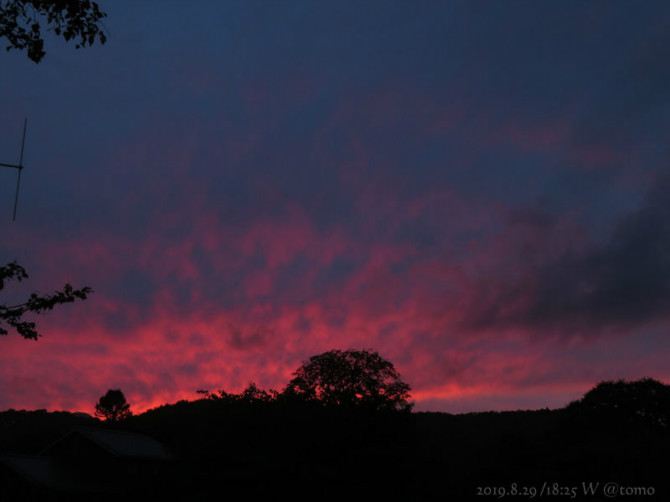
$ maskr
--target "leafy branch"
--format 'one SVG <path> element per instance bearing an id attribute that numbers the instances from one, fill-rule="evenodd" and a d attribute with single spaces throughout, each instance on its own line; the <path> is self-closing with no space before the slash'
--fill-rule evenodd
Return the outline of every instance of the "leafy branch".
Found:
<path id="1" fill-rule="evenodd" d="M 52 31 L 67 41 L 76 40 L 76 49 L 93 45 L 97 38 L 103 45 L 106 41 L 106 36 L 102 19 L 108 15 L 100 11 L 97 3 L 87 0 L 0 0 L 0 37 L 6 38 L 9 43 L 7 50 L 13 49 L 26 50 L 29 58 L 38 64 L 45 55 L 44 46 L 44 41 L 41 29 L 42 25 L 46 23 L 47 31 Z"/>
<path id="2" fill-rule="evenodd" d="M 23 320 L 23 316 L 29 312 L 37 314 L 52 310 L 57 305 L 71 303 L 78 299 L 85 300 L 92 290 L 89 286 L 79 289 L 74 289 L 70 284 L 66 284 L 61 291 L 57 291 L 49 295 L 40 295 L 36 293 L 32 293 L 26 302 L 11 306 L 0 304 L 0 335 L 7 335 L 8 331 L 2 326 L 5 324 L 13 328 L 24 338 L 36 340 L 41 335 L 37 332 L 35 323 Z M 0 268 L 0 292 L 4 289 L 6 279 L 20 281 L 28 279 L 28 275 L 23 267 L 14 262 Z"/>

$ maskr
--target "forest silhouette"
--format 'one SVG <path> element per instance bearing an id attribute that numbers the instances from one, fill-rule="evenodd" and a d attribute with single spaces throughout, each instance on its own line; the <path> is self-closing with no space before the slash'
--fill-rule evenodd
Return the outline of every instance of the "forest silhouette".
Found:
<path id="1" fill-rule="evenodd" d="M 298 396 L 290 391 L 265 391 L 252 383 L 241 393 L 199 391 L 197 399 L 168 404 L 120 419 L 102 421 L 83 413 L 8 410 L 0 414 L 0 496 L 4 500 L 26 500 L 50 497 L 60 500 L 169 500 L 210 500 L 233 496 L 255 501 L 286 494 L 297 500 L 341 500 L 346 497 L 375 500 L 479 500 L 537 496 L 541 493 L 581 500 L 607 500 L 604 489 L 615 483 L 625 500 L 668 500 L 667 457 L 670 446 L 670 386 L 648 378 L 642 380 L 601 382 L 578 400 L 558 409 L 471 413 L 456 415 L 438 412 L 413 412 L 408 408 L 354 406 Z M 99 484 L 85 487 L 51 488 L 18 479 L 16 464 L 22 455 L 52 457 L 68 462 L 65 452 L 75 452 L 89 468 L 89 478 Z M 118 471 L 118 466 L 130 458 L 115 458 L 116 464 L 97 464 L 84 438 L 107 440 L 107 435 L 131 449 L 138 444 L 147 451 L 165 448 L 144 467 L 139 453 L 131 471 Z M 304 376 L 308 360 L 293 376 Z"/>
<path id="2" fill-rule="evenodd" d="M 669 500 L 667 470 L 670 451 L 670 387 L 653 379 L 601 382 L 581 399 L 559 409 L 460 414 L 412 411 L 409 389 L 392 367 L 371 351 L 331 351 L 306 361 L 282 392 L 262 390 L 252 383 L 241 393 L 202 390 L 194 401 L 181 401 L 133 415 L 120 389 L 110 389 L 94 407 L 100 419 L 81 413 L 14 410 L 0 411 L 0 501 L 51 500 L 271 500 L 281 494 L 299 500 L 431 500 L 556 499 L 607 500 L 618 494 L 625 500 Z M 104 16 L 95 2 L 48 2 L 13 0 L 0 7 L 0 36 L 15 50 L 22 50 L 35 64 L 45 57 L 43 34 L 49 26 L 55 34 L 82 47 L 105 42 Z M 23 314 L 38 314 L 61 304 L 85 299 L 92 289 L 67 286 L 51 295 L 33 295 L 20 305 L 0 305 L 0 335 L 8 335 L 7 325 L 26 339 L 38 339 L 35 323 L 23 320 Z M 6 281 L 27 279 L 26 271 L 15 262 L 0 268 L 0 291 Z M 607 494 L 604 489 L 614 483 L 619 491 Z M 46 22 L 41 31 L 35 16 Z"/>

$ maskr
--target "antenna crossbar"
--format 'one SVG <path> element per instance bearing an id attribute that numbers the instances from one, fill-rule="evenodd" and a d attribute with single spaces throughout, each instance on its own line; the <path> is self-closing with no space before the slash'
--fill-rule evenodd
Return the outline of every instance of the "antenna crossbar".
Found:
<path id="1" fill-rule="evenodd" d="M 23 163 L 23 157 L 24 151 L 26 130 L 27 124 L 27 117 L 24 121 L 23 133 L 21 147 L 19 164 L 17 166 L 16 164 L 0 163 L 2 167 L 14 168 L 18 170 L 17 183 L 16 188 L 14 205 L 13 214 L 13 221 L 17 220 L 16 219 L 16 214 L 18 202 L 19 190 L 21 177 L 21 173 L 24 168 Z"/>

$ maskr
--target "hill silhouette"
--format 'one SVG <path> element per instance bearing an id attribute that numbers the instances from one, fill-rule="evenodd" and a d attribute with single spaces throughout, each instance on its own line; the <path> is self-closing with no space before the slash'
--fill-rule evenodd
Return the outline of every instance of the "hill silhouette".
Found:
<path id="1" fill-rule="evenodd" d="M 164 489 L 186 500 L 208 500 L 234 496 L 252 500 L 289 493 L 293 499 L 340 500 L 345 497 L 398 500 L 490 500 L 515 493 L 529 500 L 532 491 L 553 490 L 574 499 L 607 500 L 603 491 L 606 483 L 617 483 L 620 490 L 645 488 L 647 495 L 629 492 L 624 500 L 668 500 L 667 462 L 670 440 L 667 424 L 668 385 L 647 379 L 635 382 L 602 382 L 578 401 L 556 410 L 471 413 L 458 415 L 432 412 L 401 412 L 325 407 L 312 402 L 295 403 L 275 398 L 245 399 L 236 394 L 167 404 L 112 425 L 88 417 L 62 412 L 48 413 L 43 410 L 31 412 L 12 410 L 0 413 L 0 451 L 33 455 L 75 426 L 94 425 L 148 436 L 164 445 L 177 459 Z"/>

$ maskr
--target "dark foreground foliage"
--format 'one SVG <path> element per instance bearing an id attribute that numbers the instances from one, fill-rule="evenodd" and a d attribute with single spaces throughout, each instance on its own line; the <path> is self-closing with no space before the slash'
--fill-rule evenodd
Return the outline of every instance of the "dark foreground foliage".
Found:
<path id="1" fill-rule="evenodd" d="M 35 63 L 39 63 L 46 53 L 44 49 L 44 42 L 45 32 L 51 31 L 57 36 L 67 41 L 74 41 L 77 49 L 93 45 L 97 39 L 103 45 L 107 39 L 102 21 L 107 15 L 100 10 L 96 2 L 88 0 L 1 0 L 0 5 L 0 38 L 4 38 L 8 43 L 6 50 L 14 49 L 25 50 L 29 58 Z"/>
<path id="2" fill-rule="evenodd" d="M 90 287 L 75 289 L 67 283 L 62 290 L 46 295 L 40 295 L 33 292 L 25 302 L 9 306 L 0 302 L 0 335 L 7 335 L 9 331 L 2 326 L 6 325 L 15 329 L 21 336 L 27 339 L 37 340 L 41 336 L 38 332 L 34 322 L 23 320 L 27 314 L 42 314 L 51 310 L 58 305 L 69 303 L 79 300 L 85 300 L 92 291 Z M 0 293 L 4 290 L 6 281 L 15 281 L 20 282 L 29 278 L 26 270 L 14 261 L 4 266 L 0 266 Z"/>
<path id="3" fill-rule="evenodd" d="M 603 413 L 599 405 L 593 411 L 592 393 L 563 409 L 450 415 L 445 413 L 408 413 L 342 409 L 270 399 L 257 392 L 257 398 L 209 398 L 166 405 L 132 417 L 114 426 L 151 436 L 166 445 L 177 459 L 162 489 L 165 493 L 183 500 L 267 499 L 286 494 L 294 500 L 341 500 L 345 498 L 383 500 L 530 500 L 532 491 L 553 490 L 552 500 L 608 500 L 603 493 L 605 483 L 617 483 L 621 487 L 652 487 L 654 496 L 627 495 L 620 500 L 669 500 L 667 470 L 670 457 L 670 434 L 664 421 L 631 419 L 640 414 L 633 408 L 612 414 Z M 34 453 L 69 422 L 75 426 L 85 417 L 59 413 L 9 411 L 0 414 L 0 451 Z M 606 394 L 610 404 L 625 398 L 630 388 L 626 385 Z M 661 410 L 668 404 L 651 400 L 653 410 Z M 595 489 L 595 495 L 584 495 L 584 489 L 589 486 Z M 655 393 L 668 389 L 660 383 Z"/>

